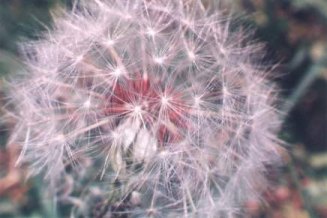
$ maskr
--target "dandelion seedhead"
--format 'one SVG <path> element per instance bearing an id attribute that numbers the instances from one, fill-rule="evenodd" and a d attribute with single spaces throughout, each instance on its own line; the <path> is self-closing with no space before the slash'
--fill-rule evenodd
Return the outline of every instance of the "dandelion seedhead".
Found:
<path id="1" fill-rule="evenodd" d="M 79 2 L 72 11 L 62 13 L 54 19 L 54 26 L 37 41 L 26 43 L 22 45 L 28 70 L 23 79 L 15 79 L 12 84 L 11 98 L 15 105 L 17 124 L 11 136 L 11 141 L 22 146 L 18 164 L 28 164 L 32 175 L 42 173 L 50 189 L 60 202 L 67 202 L 74 205 L 73 215 L 89 217 L 233 217 L 241 213 L 244 202 L 257 199 L 268 183 L 265 178 L 267 168 L 273 165 L 278 158 L 278 141 L 276 135 L 280 123 L 276 106 L 276 89 L 267 78 L 267 68 L 259 65 L 261 46 L 251 42 L 243 31 L 232 27 L 230 18 L 222 16 L 220 10 L 210 10 L 198 0 L 93 0 Z"/>

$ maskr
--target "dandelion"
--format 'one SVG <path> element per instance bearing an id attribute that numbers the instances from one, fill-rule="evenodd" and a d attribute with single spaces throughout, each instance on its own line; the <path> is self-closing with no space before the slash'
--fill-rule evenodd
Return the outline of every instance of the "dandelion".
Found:
<path id="1" fill-rule="evenodd" d="M 11 141 L 22 146 L 18 164 L 29 164 L 32 176 L 41 173 L 52 192 L 60 202 L 67 202 L 75 206 L 73 212 L 76 216 L 111 217 L 234 217 L 242 213 L 244 203 L 248 200 L 258 199 L 268 184 L 265 178 L 266 169 L 278 161 L 278 140 L 276 136 L 279 125 L 279 116 L 276 107 L 276 87 L 268 80 L 265 68 L 259 65 L 260 47 L 239 30 L 231 28 L 230 19 L 222 17 L 219 10 L 209 10 L 198 0 L 93 0 L 80 2 L 73 11 L 66 12 L 54 19 L 54 26 L 37 41 L 27 43 L 22 46 L 25 53 L 28 72 L 24 78 L 13 80 L 11 98 L 15 105 L 17 124 L 11 136 Z"/>

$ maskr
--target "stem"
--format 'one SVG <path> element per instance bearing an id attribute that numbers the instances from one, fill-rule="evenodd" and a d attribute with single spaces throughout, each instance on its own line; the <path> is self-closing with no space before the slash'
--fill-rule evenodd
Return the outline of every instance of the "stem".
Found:
<path id="1" fill-rule="evenodd" d="M 305 93 L 310 86 L 316 79 L 321 71 L 324 67 L 322 63 L 321 62 L 323 61 L 321 61 L 316 64 L 313 64 L 309 69 L 302 80 L 301 81 L 295 89 L 295 90 L 291 95 L 286 103 L 283 107 L 282 111 L 286 114 L 290 114 L 289 113 L 294 107 L 301 98 Z"/>

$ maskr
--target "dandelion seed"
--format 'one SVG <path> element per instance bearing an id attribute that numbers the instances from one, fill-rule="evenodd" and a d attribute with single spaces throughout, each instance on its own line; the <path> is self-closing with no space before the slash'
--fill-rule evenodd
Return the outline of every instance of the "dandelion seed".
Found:
<path id="1" fill-rule="evenodd" d="M 154 59 L 155 63 L 160 64 L 158 65 L 162 65 L 164 63 L 165 57 L 155 57 Z"/>
<path id="2" fill-rule="evenodd" d="M 192 62 L 193 61 L 194 61 L 196 57 L 194 53 L 195 52 L 190 51 L 188 52 L 188 56 Z"/>
<path id="3" fill-rule="evenodd" d="M 115 41 L 111 39 L 110 38 L 107 42 L 108 45 L 111 46 L 115 44 Z"/>
<path id="4" fill-rule="evenodd" d="M 123 73 L 124 72 L 120 69 L 118 68 L 114 70 L 113 70 L 112 74 L 117 78 L 119 78 Z"/>
<path id="5" fill-rule="evenodd" d="M 90 99 L 89 99 L 85 101 L 83 105 L 86 109 L 90 108 L 91 104 L 91 103 Z"/>
<path id="6" fill-rule="evenodd" d="M 154 37 L 156 35 L 156 31 L 154 29 L 150 28 L 148 28 L 147 33 L 149 36 Z"/>
<path id="7" fill-rule="evenodd" d="M 23 146 L 18 162 L 28 165 L 32 175 L 42 174 L 54 195 L 62 202 L 70 202 L 74 206 L 72 212 L 76 217 L 113 217 L 117 216 L 136 217 L 235 217 L 241 213 L 245 201 L 256 199 L 269 183 L 264 176 L 268 167 L 279 162 L 277 133 L 280 125 L 279 113 L 275 106 L 277 92 L 274 84 L 267 79 L 267 73 L 258 59 L 259 46 L 251 41 L 242 30 L 230 27 L 231 19 L 222 19 L 220 10 L 207 9 L 199 0 L 88 0 L 78 1 L 75 10 L 54 18 L 54 27 L 39 40 L 22 46 L 26 52 L 27 73 L 24 77 L 13 79 L 10 97 L 14 105 L 17 124 L 11 136 L 11 142 Z M 68 194 L 62 194 L 59 188 L 69 178 L 72 186 Z"/>

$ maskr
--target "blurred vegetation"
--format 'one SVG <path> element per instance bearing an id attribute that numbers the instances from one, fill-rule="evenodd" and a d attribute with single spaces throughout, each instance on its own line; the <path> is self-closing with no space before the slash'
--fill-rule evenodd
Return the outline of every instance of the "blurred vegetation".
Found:
<path id="1" fill-rule="evenodd" d="M 49 9 L 55 5 L 54 1 L 38 0 L 21 1 L 19 0 L 0 0 L 0 74 L 9 73 L 16 70 L 16 69 L 20 65 L 17 56 L 18 52 L 17 43 L 25 38 L 36 38 L 36 33 L 44 28 L 42 23 L 49 23 L 50 19 Z"/>
<path id="2" fill-rule="evenodd" d="M 318 217 L 327 217 L 327 55 L 327 0 L 234 0 L 234 10 L 242 14 L 248 25 L 256 29 L 256 36 L 267 45 L 267 53 L 266 59 L 268 63 L 279 61 L 279 65 L 272 76 L 280 85 L 283 97 L 287 100 L 285 104 L 281 105 L 281 109 L 288 112 L 287 119 L 281 132 L 281 137 L 289 142 L 287 149 L 290 154 L 284 154 L 287 165 L 282 171 L 275 188 L 266 193 L 267 204 L 261 205 L 249 204 L 253 217 L 295 218 Z M 19 60 L 19 48 L 17 43 L 24 40 L 37 38 L 39 32 L 45 30 L 45 26 L 51 22 L 50 11 L 55 9 L 59 4 L 69 4 L 70 0 L 0 0 L 0 75 L 13 74 L 21 69 L 22 65 Z M 25 171 L 14 168 L 14 161 L 17 156 L 18 150 L 9 150 L 5 148 L 5 142 L 6 132 L 1 132 L 0 157 L 0 217 L 60 217 L 60 214 L 51 213 L 51 206 L 43 195 L 39 180 L 23 181 Z"/>
<path id="3" fill-rule="evenodd" d="M 279 1 L 269 0 L 239 0 L 240 10 L 250 15 L 249 22 L 257 28 L 257 36 L 266 43 L 268 54 L 267 58 L 281 61 L 276 73 L 282 73 L 277 76 L 277 81 L 280 85 L 286 102 L 280 108 L 288 114 L 280 137 L 289 142 L 289 155 L 286 168 L 283 173 L 283 177 L 280 178 L 278 188 L 269 194 L 272 198 L 268 198 L 271 204 L 266 209 L 262 209 L 261 217 L 327 217 L 327 129 L 327 18 L 327 1 L 321 0 L 283 0 Z M 260 212 L 255 215 L 259 217 Z"/>

